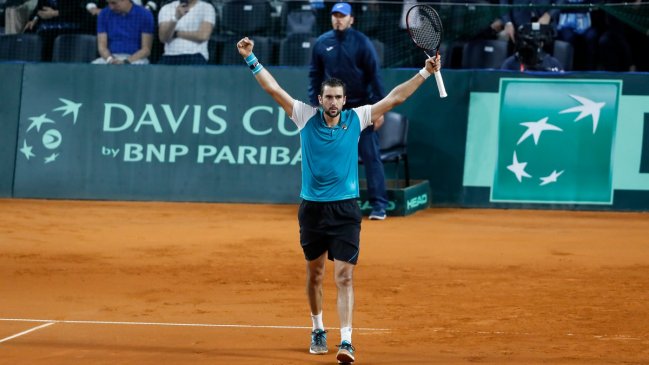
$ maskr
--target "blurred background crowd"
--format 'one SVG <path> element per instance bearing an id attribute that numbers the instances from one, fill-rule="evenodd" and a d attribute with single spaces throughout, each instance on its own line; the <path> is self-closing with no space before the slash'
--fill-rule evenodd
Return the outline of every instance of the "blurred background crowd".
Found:
<path id="1" fill-rule="evenodd" d="M 255 52 L 265 65 L 309 66 L 313 44 L 318 36 L 331 28 L 330 10 L 335 1 L 189 0 L 0 0 L 0 61 L 198 64 L 242 64 L 234 45 L 238 38 L 248 36 L 256 41 Z M 440 50 L 445 68 L 479 68 L 554 71 L 649 71 L 649 2 L 588 2 L 581 0 L 535 1 L 428 2 L 440 13 L 444 26 L 443 43 Z M 412 45 L 404 23 L 405 12 L 418 1 L 351 1 L 354 19 L 353 27 L 363 32 L 373 41 L 382 68 L 421 67 L 423 54 Z M 560 66 L 547 67 L 546 57 L 552 57 Z"/>

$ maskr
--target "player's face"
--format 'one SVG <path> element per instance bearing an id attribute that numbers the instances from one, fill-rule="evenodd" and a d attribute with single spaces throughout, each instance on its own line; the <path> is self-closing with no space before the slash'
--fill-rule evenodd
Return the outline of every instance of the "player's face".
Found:
<path id="1" fill-rule="evenodd" d="M 342 108 L 346 101 L 346 98 L 343 93 L 343 87 L 339 86 L 333 87 L 328 86 L 324 86 L 323 93 L 319 96 L 319 100 L 325 114 L 332 118 L 336 117 L 341 113 Z"/>
<path id="2" fill-rule="evenodd" d="M 354 18 L 350 15 L 345 15 L 341 13 L 336 12 L 331 14 L 332 25 L 333 29 L 338 31 L 342 31 L 346 30 L 352 26 Z"/>

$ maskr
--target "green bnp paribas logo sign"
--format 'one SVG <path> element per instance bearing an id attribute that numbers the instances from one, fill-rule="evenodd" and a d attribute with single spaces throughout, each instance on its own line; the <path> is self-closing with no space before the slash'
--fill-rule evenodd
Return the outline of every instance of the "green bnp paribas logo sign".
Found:
<path id="1" fill-rule="evenodd" d="M 617 120 L 619 95 L 621 91 L 621 81 L 611 80 L 506 79 L 502 79 L 500 87 L 500 103 L 498 155 L 491 196 L 493 202 L 559 203 L 572 204 L 612 204 L 612 152 Z"/>
<path id="2" fill-rule="evenodd" d="M 49 113 L 28 117 L 29 123 L 24 133 L 19 150 L 27 161 L 32 159 L 39 160 L 46 164 L 54 163 L 60 155 L 60 151 L 64 138 L 60 131 L 62 124 L 67 119 L 71 119 L 73 125 L 76 125 L 78 114 L 82 104 L 65 99 L 59 98 L 61 105 L 55 108 Z"/>

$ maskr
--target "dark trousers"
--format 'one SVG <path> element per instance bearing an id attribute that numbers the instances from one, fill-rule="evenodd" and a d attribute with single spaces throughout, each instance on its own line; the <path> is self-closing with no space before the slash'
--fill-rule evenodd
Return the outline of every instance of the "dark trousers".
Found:
<path id="1" fill-rule="evenodd" d="M 380 158 L 379 141 L 378 135 L 374 130 L 374 126 L 368 126 L 361 134 L 359 142 L 359 155 L 363 162 L 365 169 L 369 202 L 374 210 L 384 210 L 387 206 L 388 201 L 387 196 L 383 164 Z"/>
<path id="2" fill-rule="evenodd" d="M 570 28 L 564 28 L 558 31 L 557 39 L 565 41 L 573 45 L 574 53 L 574 61 L 573 70 L 597 70 L 597 53 L 599 34 L 595 28 L 591 27 L 586 30 L 583 34 L 579 34 Z M 569 65 L 564 65 L 562 66 L 566 67 Z"/>

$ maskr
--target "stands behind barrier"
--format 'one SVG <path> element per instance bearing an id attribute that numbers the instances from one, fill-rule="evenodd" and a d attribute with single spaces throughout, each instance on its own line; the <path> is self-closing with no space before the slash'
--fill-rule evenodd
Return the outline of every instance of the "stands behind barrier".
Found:
<path id="1" fill-rule="evenodd" d="M 462 54 L 462 68 L 475 68 L 500 69 L 504 61 L 507 57 L 507 42 L 498 40 L 474 40 L 476 41 L 467 42 L 464 46 Z"/>
<path id="2" fill-rule="evenodd" d="M 75 62 L 86 63 L 91 62 L 98 57 L 97 46 L 97 38 L 95 35 L 83 34 L 63 34 L 65 35 L 60 35 L 55 39 L 53 51 L 52 62 Z"/>
<path id="3" fill-rule="evenodd" d="M 34 62 L 38 62 L 42 60 L 42 41 L 39 35 L 33 34 L 13 34 L 9 35 L 5 34 L 0 36 L 0 61 L 11 61 Z"/>
<path id="4" fill-rule="evenodd" d="M 305 66 L 310 63 L 312 55 L 312 49 L 316 39 L 308 34 L 292 34 L 281 40 L 279 48 L 279 65 L 296 66 Z"/>

